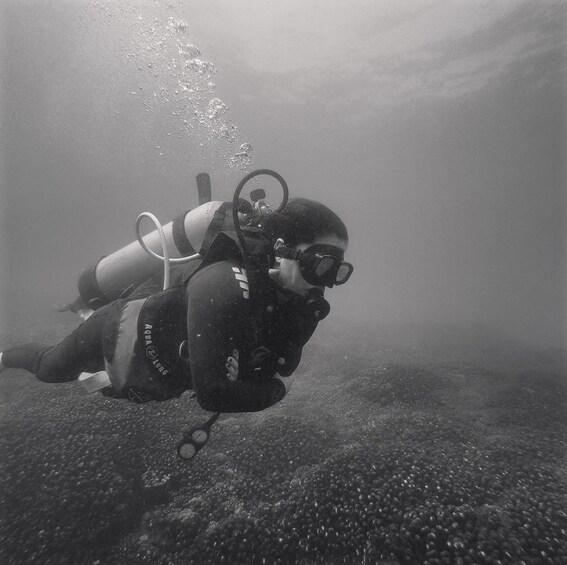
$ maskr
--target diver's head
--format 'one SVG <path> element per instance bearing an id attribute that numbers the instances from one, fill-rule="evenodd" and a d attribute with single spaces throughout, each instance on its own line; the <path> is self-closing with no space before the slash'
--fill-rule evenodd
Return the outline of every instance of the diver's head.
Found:
<path id="1" fill-rule="evenodd" d="M 321 203 L 303 198 L 291 198 L 281 213 L 268 216 L 263 223 L 264 230 L 273 241 L 276 258 L 269 275 L 283 287 L 303 296 L 315 293 L 323 296 L 325 287 L 346 283 L 352 272 L 352 265 L 343 261 L 345 252 L 348 246 L 348 233 L 342 220 L 332 211 Z"/>

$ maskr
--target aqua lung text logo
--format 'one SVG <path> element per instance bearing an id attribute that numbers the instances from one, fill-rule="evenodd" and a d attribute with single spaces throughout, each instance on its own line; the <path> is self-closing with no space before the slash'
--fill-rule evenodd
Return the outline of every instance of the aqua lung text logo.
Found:
<path id="1" fill-rule="evenodd" d="M 153 360 L 157 359 L 159 352 L 159 350 L 154 346 L 148 346 L 146 349 L 146 353 L 147 357 Z"/>
<path id="2" fill-rule="evenodd" d="M 146 357 L 150 360 L 152 364 L 161 375 L 165 376 L 169 374 L 169 372 L 162 364 L 158 359 L 159 355 L 159 350 L 153 343 L 153 333 L 152 335 L 153 326 L 150 324 L 145 324 L 143 335 L 144 340 L 145 350 Z"/>
<path id="3" fill-rule="evenodd" d="M 232 267 L 232 270 L 237 281 L 239 281 L 239 285 L 243 290 L 243 296 L 245 299 L 249 299 L 249 287 L 247 273 L 245 268 L 240 269 L 236 267 Z"/>

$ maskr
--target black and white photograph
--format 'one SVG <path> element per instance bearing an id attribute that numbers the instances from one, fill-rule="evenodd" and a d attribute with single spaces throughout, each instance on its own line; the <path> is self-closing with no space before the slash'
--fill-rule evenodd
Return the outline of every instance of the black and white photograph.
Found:
<path id="1" fill-rule="evenodd" d="M 0 564 L 11 565 L 558 565 L 567 563 L 567 5 L 561 0 L 0 0 Z"/>

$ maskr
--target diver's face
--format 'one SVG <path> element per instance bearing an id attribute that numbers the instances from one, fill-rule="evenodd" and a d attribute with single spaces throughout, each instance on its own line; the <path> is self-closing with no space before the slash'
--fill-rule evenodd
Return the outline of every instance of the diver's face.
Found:
<path id="1" fill-rule="evenodd" d="M 312 289 L 318 289 L 323 295 L 325 288 L 323 285 L 314 285 L 305 280 L 301 272 L 298 261 L 294 259 L 282 258 L 277 257 L 274 269 L 270 269 L 270 277 L 281 285 L 287 289 L 304 296 Z M 343 253 L 347 250 L 347 242 L 334 235 L 327 235 L 316 238 L 313 242 L 307 243 L 303 243 L 297 244 L 294 248 L 302 251 L 306 251 L 311 247 L 317 245 L 323 245 L 335 247 Z M 282 239 L 278 239 L 275 246 L 277 248 L 285 244 Z"/>

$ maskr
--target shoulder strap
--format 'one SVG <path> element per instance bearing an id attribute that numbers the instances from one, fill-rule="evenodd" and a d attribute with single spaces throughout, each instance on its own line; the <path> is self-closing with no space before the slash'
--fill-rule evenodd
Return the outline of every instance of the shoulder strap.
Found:
<path id="1" fill-rule="evenodd" d="M 206 256 L 216 236 L 223 232 L 230 231 L 234 231 L 234 226 L 231 214 L 226 213 L 233 208 L 231 202 L 223 202 L 216 211 L 208 227 L 199 252 L 203 258 Z"/>

